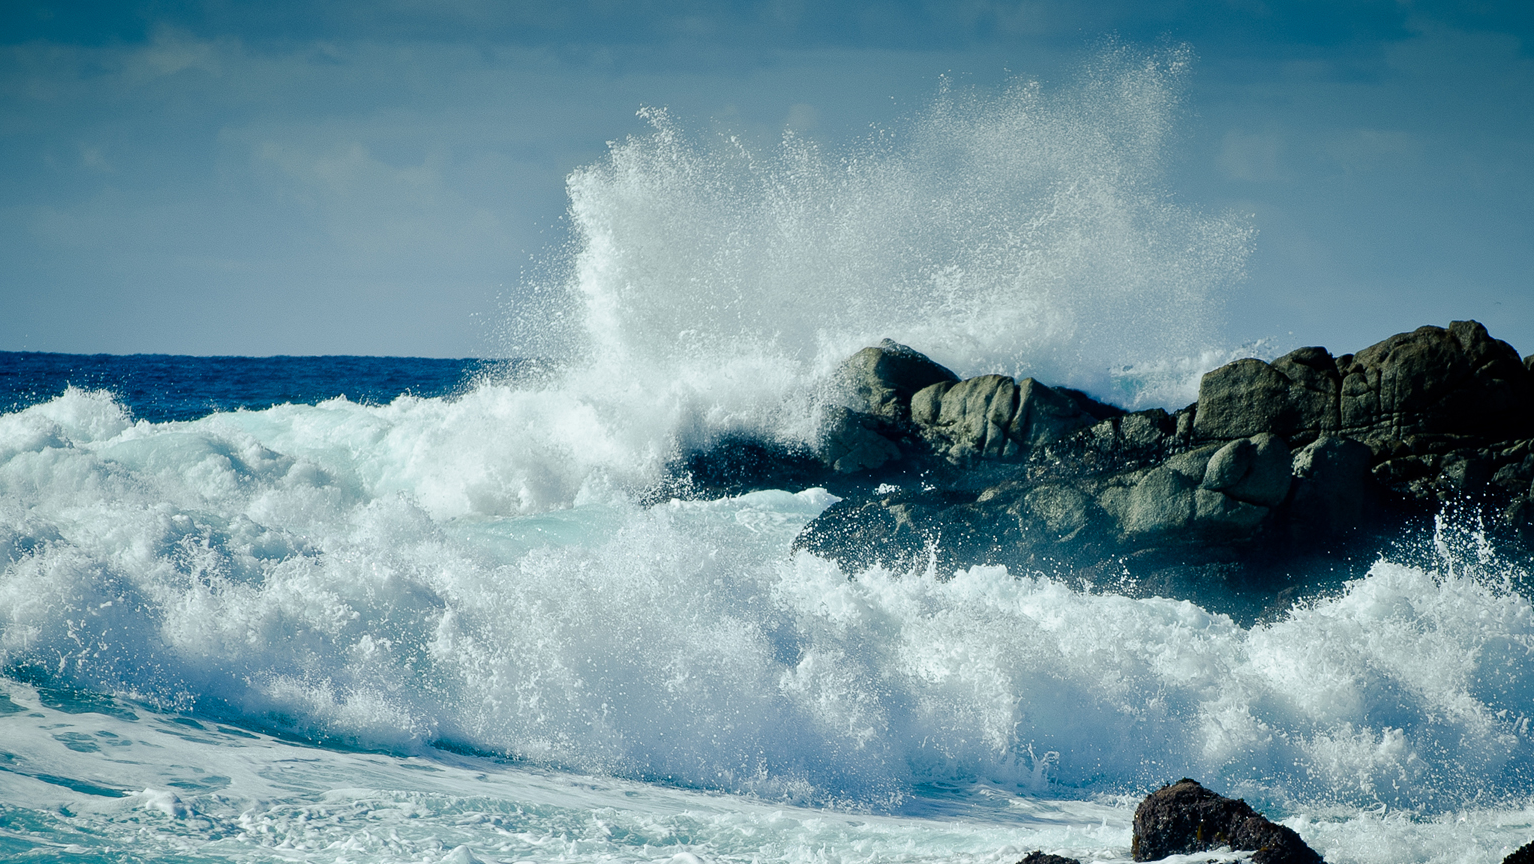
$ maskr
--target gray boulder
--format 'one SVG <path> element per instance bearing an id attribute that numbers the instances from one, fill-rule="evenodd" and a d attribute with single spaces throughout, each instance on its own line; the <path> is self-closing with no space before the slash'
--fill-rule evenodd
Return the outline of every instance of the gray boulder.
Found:
<path id="1" fill-rule="evenodd" d="M 1337 362 L 1341 373 L 1340 428 L 1346 436 L 1370 440 L 1404 440 L 1418 436 L 1469 435 L 1491 437 L 1526 437 L 1531 425 L 1531 375 L 1514 348 L 1490 337 L 1481 323 L 1459 320 L 1446 329 L 1430 326 L 1394 336 Z"/>
<path id="2" fill-rule="evenodd" d="M 1245 439 L 1239 439 L 1223 446 L 1211 457 L 1200 485 L 1201 489 L 1221 492 L 1235 500 L 1270 508 L 1278 506 L 1288 496 L 1291 480 L 1291 460 L 1288 448 L 1278 436 L 1264 432 Z"/>
<path id="3" fill-rule="evenodd" d="M 962 464 L 982 458 L 1015 461 L 1021 453 L 1018 442 L 1009 436 L 1008 429 L 1018 411 L 1018 386 L 1012 378 L 995 374 L 980 376 L 952 384 L 939 383 L 918 393 L 912 401 L 912 418 L 935 448 L 952 462 Z"/>
<path id="4" fill-rule="evenodd" d="M 1193 432 L 1203 439 L 1229 439 L 1254 435 L 1261 432 L 1272 432 L 1287 438 L 1310 438 L 1338 427 L 1340 377 L 1333 357 L 1323 347 L 1306 347 L 1289 353 L 1270 364 L 1254 359 L 1239 360 L 1207 373 L 1201 381 Z"/>
<path id="5" fill-rule="evenodd" d="M 911 402 L 911 418 L 935 450 L 954 464 L 969 464 L 977 460 L 1019 461 L 1037 445 L 1057 440 L 1099 421 L 1090 408 L 1112 409 L 1085 403 L 1089 400 L 1046 386 L 1029 377 L 1020 382 L 1003 375 L 984 375 L 955 383 L 939 382 L 916 393 Z"/>
<path id="6" fill-rule="evenodd" d="M 1295 432 L 1289 397 L 1292 382 L 1271 365 L 1257 359 L 1241 359 L 1206 373 L 1201 380 L 1194 430 L 1199 437 L 1206 439 L 1228 439 L 1245 437 L 1259 433 L 1281 430 L 1284 435 Z"/>
<path id="7" fill-rule="evenodd" d="M 1270 363 L 1246 358 L 1211 371 L 1201 381 L 1193 432 L 1204 440 L 1230 440 L 1268 430 L 1290 441 L 1308 442 L 1327 434 L 1383 443 L 1449 436 L 1477 436 L 1498 440 L 1534 432 L 1534 378 L 1527 363 L 1506 343 L 1491 338 L 1482 324 L 1462 320 L 1444 328 L 1430 326 L 1393 336 L 1355 354 L 1334 358 L 1322 347 L 1301 348 Z"/>
<path id="8" fill-rule="evenodd" d="M 885 338 L 877 346 L 864 348 L 842 363 L 833 379 L 844 389 L 849 403 L 852 408 L 889 421 L 902 422 L 910 418 L 910 402 L 913 395 L 924 388 L 942 382 L 954 383 L 960 380 L 954 373 L 911 348 Z"/>
<path id="9" fill-rule="evenodd" d="M 1131 538 L 1159 535 L 1183 535 L 1189 540 L 1217 537 L 1227 539 L 1251 534 L 1287 496 L 1290 482 L 1289 452 L 1279 437 L 1264 433 L 1221 445 L 1208 445 L 1171 457 L 1159 466 L 1125 476 L 1134 480 L 1128 484 L 1110 483 L 1099 496 L 1099 506 L 1117 518 L 1122 537 Z"/>

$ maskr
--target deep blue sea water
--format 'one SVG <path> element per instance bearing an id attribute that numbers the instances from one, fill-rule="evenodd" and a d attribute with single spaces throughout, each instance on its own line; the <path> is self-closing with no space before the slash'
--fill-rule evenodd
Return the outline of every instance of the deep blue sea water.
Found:
<path id="1" fill-rule="evenodd" d="M 8 413 L 56 397 L 71 385 L 84 390 L 106 390 L 135 418 L 156 422 L 197 419 L 215 411 L 258 410 L 285 403 L 310 404 L 341 396 L 366 404 L 386 404 L 401 395 L 439 397 L 454 393 L 487 364 L 475 359 L 339 356 L 207 357 L 167 355 L 84 355 L 36 352 L 0 352 L 0 412 Z"/>

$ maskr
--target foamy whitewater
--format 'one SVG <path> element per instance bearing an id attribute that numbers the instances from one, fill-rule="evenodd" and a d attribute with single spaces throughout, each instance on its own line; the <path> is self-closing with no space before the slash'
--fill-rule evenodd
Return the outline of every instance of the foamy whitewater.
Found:
<path id="1" fill-rule="evenodd" d="M 1180 205 L 1161 182 L 1185 58 L 1110 50 L 1060 93 L 1021 83 L 1000 93 L 946 93 L 912 122 L 839 154 L 794 137 L 765 154 L 727 137 L 692 136 L 662 111 L 648 112 L 654 128 L 570 177 L 572 240 L 508 313 L 507 352 L 543 359 L 518 375 L 483 372 L 452 396 L 363 404 L 342 398 L 151 424 L 107 392 L 72 388 L 0 418 L 0 856 L 91 861 L 963 861 L 1009 864 L 1034 848 L 1091 860 L 1128 861 L 1133 805 L 1154 786 L 1189 775 L 1283 819 L 1331 862 L 1493 862 L 1534 837 L 1534 613 L 1514 571 L 1467 526 L 1443 520 L 1436 537 L 1406 538 L 1431 554 L 1377 564 L 1339 592 L 1307 598 L 1280 619 L 1246 627 L 1187 602 L 1083 592 L 1069 577 L 978 567 L 955 574 L 845 570 L 789 547 L 798 530 L 836 499 L 818 488 L 640 506 L 677 452 L 738 432 L 795 442 L 813 431 L 826 372 L 844 355 L 888 335 L 962 372 L 1029 374 L 1135 407 L 1192 402 L 1198 374 L 1232 355 L 1220 342 L 1219 299 L 1238 283 L 1252 237 L 1246 223 Z"/>

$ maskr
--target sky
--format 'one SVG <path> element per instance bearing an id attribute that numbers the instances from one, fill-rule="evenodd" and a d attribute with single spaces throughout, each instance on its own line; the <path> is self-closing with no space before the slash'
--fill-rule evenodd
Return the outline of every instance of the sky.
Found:
<path id="1" fill-rule="evenodd" d="M 664 107 L 683 124 L 771 143 L 787 129 L 835 149 L 922 110 L 945 80 L 981 89 L 1029 78 L 1048 88 L 1066 80 L 1106 42 L 1147 49 L 1185 44 L 1194 58 L 1166 183 L 1178 202 L 1205 211 L 1242 213 L 1256 231 L 1245 281 L 1229 289 L 1225 331 L 1231 343 L 1323 344 L 1342 354 L 1419 325 L 1473 317 L 1526 354 L 1534 345 L 1534 3 L 1512 2 L 1177 0 L 1045 0 L 688 2 L 427 0 L 380 2 L 15 2 L 0 11 L 0 350 L 127 354 L 491 356 L 535 265 L 567 239 L 565 177 L 604 156 L 610 142 L 645 131 L 641 106 Z"/>

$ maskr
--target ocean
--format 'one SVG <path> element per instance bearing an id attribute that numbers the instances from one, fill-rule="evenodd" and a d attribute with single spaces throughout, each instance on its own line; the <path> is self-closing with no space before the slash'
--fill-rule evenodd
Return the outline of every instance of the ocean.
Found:
<path id="1" fill-rule="evenodd" d="M 1129 861 L 1132 811 L 1145 792 L 1186 775 L 1250 803 L 1297 831 L 1330 862 L 1494 862 L 1534 838 L 1534 617 L 1523 572 L 1451 513 L 1341 586 L 1300 598 L 1281 616 L 1245 623 L 1185 600 L 1104 593 L 1061 573 L 841 567 L 790 547 L 800 529 L 837 499 L 822 488 L 767 490 L 710 501 L 657 496 L 681 456 L 732 437 L 800 444 L 813 438 L 836 362 L 888 335 L 963 373 L 1027 374 L 1132 408 L 1192 402 L 1200 373 L 1248 349 L 1221 342 L 1220 300 L 1239 285 L 1253 236 L 1244 220 L 1182 205 L 1162 182 L 1186 57 L 1109 51 L 1059 93 L 1022 82 L 996 92 L 947 91 L 907 125 L 840 153 L 791 137 L 765 152 L 728 136 L 688 132 L 663 111 L 647 111 L 652 127 L 570 176 L 570 244 L 550 253 L 505 315 L 498 360 L 0 355 L 0 852 L 17 860 L 226 862 L 1014 862 L 1034 848 L 1093 861 Z"/>

